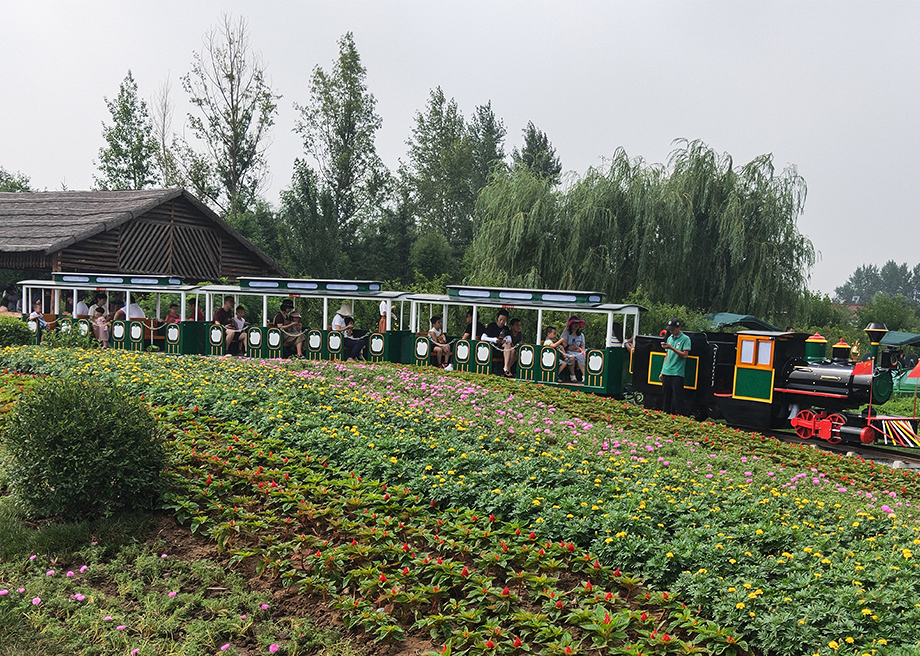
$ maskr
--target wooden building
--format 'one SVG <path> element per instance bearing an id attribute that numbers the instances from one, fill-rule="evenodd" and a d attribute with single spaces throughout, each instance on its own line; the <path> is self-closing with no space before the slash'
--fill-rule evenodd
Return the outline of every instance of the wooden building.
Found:
<path id="1" fill-rule="evenodd" d="M 177 276 L 193 283 L 245 276 L 282 276 L 286 274 L 271 258 L 245 238 L 188 191 L 180 188 L 127 191 L 80 191 L 0 193 L 0 268 L 43 272 L 114 272 Z"/>

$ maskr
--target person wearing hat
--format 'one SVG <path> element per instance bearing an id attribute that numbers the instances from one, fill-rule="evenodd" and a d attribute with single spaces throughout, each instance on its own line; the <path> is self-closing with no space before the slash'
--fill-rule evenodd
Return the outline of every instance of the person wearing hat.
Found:
<path id="1" fill-rule="evenodd" d="M 691 348 L 691 340 L 686 334 L 682 333 L 680 320 L 676 317 L 668 320 L 667 329 L 670 334 L 666 341 L 660 343 L 666 354 L 659 378 L 663 387 L 663 399 L 662 410 L 670 414 L 680 414 L 682 409 L 686 360 Z"/>
<path id="2" fill-rule="evenodd" d="M 275 316 L 273 320 L 273 325 L 281 330 L 282 335 L 283 346 L 294 346 L 296 351 L 295 357 L 299 359 L 303 359 L 303 353 L 305 338 L 299 318 L 292 317 L 294 305 L 292 299 L 284 299 L 281 304 L 279 312 Z"/>
<path id="3" fill-rule="evenodd" d="M 347 301 L 343 301 L 340 307 L 334 316 L 332 321 L 331 328 L 332 330 L 343 331 L 345 330 L 345 318 L 353 316 L 353 310 L 351 306 Z"/>
<path id="4" fill-rule="evenodd" d="M 586 326 L 586 322 L 577 316 L 572 316 L 568 321 L 562 336 L 564 340 L 566 354 L 574 360 L 581 374 L 583 382 L 585 373 L 585 337 L 581 330 Z M 574 373 L 570 375 L 570 382 L 578 382 Z"/>

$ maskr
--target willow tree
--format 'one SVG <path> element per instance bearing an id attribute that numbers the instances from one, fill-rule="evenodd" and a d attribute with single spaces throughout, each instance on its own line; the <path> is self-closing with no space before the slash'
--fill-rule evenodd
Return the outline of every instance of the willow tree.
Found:
<path id="1" fill-rule="evenodd" d="M 558 286 L 558 281 L 563 278 L 566 265 L 564 255 L 566 234 L 560 220 L 558 199 L 552 188 L 552 182 L 540 177 L 524 167 L 495 172 L 492 183 L 480 192 L 476 205 L 478 232 L 466 255 L 471 271 L 469 281 L 474 284 L 537 288 Z"/>
<path id="2" fill-rule="evenodd" d="M 585 288 L 606 292 L 609 299 L 622 299 L 641 285 L 653 300 L 708 310 L 729 310 L 770 316 L 791 311 L 805 292 L 809 270 L 815 259 L 813 245 L 796 227 L 805 197 L 805 183 L 792 166 L 777 175 L 770 155 L 764 155 L 741 167 L 734 167 L 729 155 L 719 155 L 700 142 L 682 142 L 672 154 L 667 167 L 649 165 L 618 150 L 604 168 L 592 169 L 563 192 L 555 193 L 527 170 L 499 176 L 481 194 L 476 208 L 481 227 L 466 257 L 472 281 L 512 285 L 535 285 L 558 288 Z"/>

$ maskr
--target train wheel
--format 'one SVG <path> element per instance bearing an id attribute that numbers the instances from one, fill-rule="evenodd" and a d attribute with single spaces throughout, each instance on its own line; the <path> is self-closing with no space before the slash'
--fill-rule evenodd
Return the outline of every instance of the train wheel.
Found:
<path id="1" fill-rule="evenodd" d="M 795 431 L 798 437 L 802 439 L 808 439 L 814 436 L 815 430 L 816 412 L 806 408 L 799 411 L 795 418 Z"/>
<path id="2" fill-rule="evenodd" d="M 836 444 L 841 442 L 840 431 L 841 427 L 846 424 L 846 418 L 839 414 L 832 414 L 826 418 L 831 425 L 830 435 L 827 440 L 829 443 Z"/>

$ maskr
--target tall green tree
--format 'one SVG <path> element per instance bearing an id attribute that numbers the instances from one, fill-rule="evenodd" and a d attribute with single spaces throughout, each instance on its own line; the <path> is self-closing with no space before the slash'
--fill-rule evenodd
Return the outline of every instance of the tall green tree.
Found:
<path id="1" fill-rule="evenodd" d="M 464 119 L 455 100 L 446 98 L 442 88 L 438 87 L 431 91 L 425 110 L 417 113 L 411 137 L 407 142 L 409 165 L 404 171 L 405 181 L 411 191 L 412 200 L 423 230 L 434 230 L 443 235 L 455 252 L 462 253 L 472 238 L 472 225 L 475 197 L 471 182 L 473 162 L 471 147 Z"/>
<path id="2" fill-rule="evenodd" d="M 191 71 L 182 78 L 182 85 L 197 113 L 188 114 L 188 122 L 193 134 L 203 150 L 199 152 L 186 142 L 181 145 L 180 157 L 184 176 L 198 194 L 218 206 L 231 223 L 254 202 L 264 182 L 267 171 L 266 150 L 269 144 L 269 132 L 277 113 L 277 100 L 281 98 L 269 87 L 261 57 L 252 50 L 246 21 L 242 18 L 234 22 L 226 13 L 221 22 L 206 35 L 204 51 L 194 53 Z"/>
<path id="3" fill-rule="evenodd" d="M 295 163 L 290 187 L 281 192 L 281 206 L 278 216 L 278 240 L 281 245 L 283 265 L 290 274 L 296 277 L 337 278 L 348 277 L 347 260 L 338 233 L 336 208 L 331 193 L 322 187 L 316 174 L 305 161 L 298 159 Z"/>
<path id="4" fill-rule="evenodd" d="M 849 277 L 845 283 L 835 289 L 835 297 L 838 302 L 845 303 L 866 303 L 877 293 L 881 291 L 882 283 L 879 268 L 873 264 L 859 266 Z"/>
<path id="5" fill-rule="evenodd" d="M 105 101 L 112 118 L 112 125 L 103 124 L 102 136 L 107 144 L 99 150 L 99 176 L 94 177 L 96 187 L 107 190 L 140 189 L 159 183 L 156 164 L 157 142 L 153 135 L 153 129 L 146 102 L 137 95 L 138 88 L 130 69 L 119 88 L 116 99 Z"/>
<path id="6" fill-rule="evenodd" d="M 314 69 L 311 81 L 311 99 L 308 105 L 294 105 L 301 115 L 294 130 L 303 138 L 304 148 L 318 163 L 319 176 L 331 195 L 334 204 L 339 232 L 347 248 L 354 240 L 360 224 L 360 214 L 367 211 L 379 180 L 382 164 L 376 152 L 375 137 L 383 122 L 376 112 L 376 100 L 366 86 L 366 69 L 362 64 L 351 32 L 339 39 L 339 57 L 329 73 L 318 66 Z"/>
<path id="7" fill-rule="evenodd" d="M 555 185 L 559 183 L 561 179 L 562 166 L 554 148 L 545 133 L 536 127 L 531 121 L 523 131 L 524 143 L 520 151 L 516 147 L 512 153 L 512 158 L 516 166 L 523 166 L 539 177 L 546 179 Z"/>
<path id="8" fill-rule="evenodd" d="M 0 192 L 27 192 L 32 191 L 29 177 L 19 172 L 11 173 L 0 166 Z"/>
<path id="9" fill-rule="evenodd" d="M 496 168 L 504 166 L 505 153 L 504 148 L 504 141 L 506 134 L 506 130 L 502 121 L 497 118 L 491 106 L 491 101 L 476 107 L 470 119 L 468 126 L 472 161 L 471 184 L 475 196 L 489 184 L 492 175 Z"/>

